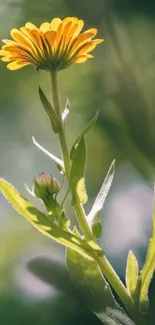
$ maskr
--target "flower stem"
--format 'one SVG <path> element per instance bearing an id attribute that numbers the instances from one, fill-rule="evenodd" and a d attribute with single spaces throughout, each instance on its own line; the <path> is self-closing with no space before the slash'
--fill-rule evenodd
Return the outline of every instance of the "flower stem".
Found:
<path id="1" fill-rule="evenodd" d="M 64 162 L 65 169 L 66 175 L 67 180 L 69 181 L 70 172 L 70 168 L 71 164 L 70 162 L 69 153 L 67 145 L 65 132 L 64 125 L 62 119 L 62 113 L 59 98 L 58 86 L 57 77 L 57 71 L 53 70 L 50 74 L 51 76 L 52 92 L 54 109 L 58 117 L 59 123 L 59 128 L 58 133 L 61 149 Z"/>
<path id="2" fill-rule="evenodd" d="M 70 178 L 71 162 L 70 160 L 69 151 L 67 146 L 65 130 L 64 125 L 62 118 L 62 113 L 60 105 L 58 88 L 57 75 L 57 71 L 51 71 L 51 79 L 52 89 L 53 101 L 54 109 L 57 115 L 59 120 L 59 124 L 58 133 L 61 149 L 62 154 L 65 168 L 66 176 L 68 182 L 69 184 Z M 87 222 L 85 213 L 83 207 L 80 202 L 78 198 L 77 197 L 76 203 L 74 207 L 80 227 L 84 235 L 86 240 L 90 240 L 88 241 L 94 240 L 94 237 Z"/>
<path id="3" fill-rule="evenodd" d="M 132 299 L 128 293 L 124 285 L 119 278 L 115 271 L 112 267 L 109 262 L 103 254 L 102 258 L 95 253 L 92 254 L 94 259 L 109 282 L 123 303 L 126 309 L 132 318 L 136 321 L 136 325 L 147 325 L 143 317 L 140 312 L 135 309 L 134 303 Z M 52 89 L 53 101 L 54 109 L 56 113 L 59 120 L 59 124 L 58 133 L 61 149 L 63 159 L 65 168 L 66 176 L 69 185 L 70 179 L 71 162 L 70 158 L 66 138 L 64 123 L 62 119 L 62 113 L 59 98 L 58 86 L 57 77 L 57 71 L 51 71 L 51 79 Z M 83 207 L 78 198 L 77 197 L 76 203 L 74 207 L 79 224 L 84 236 L 87 241 L 95 241 L 94 236 L 87 222 L 86 216 Z"/>

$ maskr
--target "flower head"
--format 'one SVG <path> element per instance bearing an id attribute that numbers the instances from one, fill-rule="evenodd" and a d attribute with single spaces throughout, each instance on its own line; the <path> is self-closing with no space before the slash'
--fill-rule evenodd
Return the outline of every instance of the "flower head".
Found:
<path id="1" fill-rule="evenodd" d="M 51 197 L 59 192 L 60 186 L 57 180 L 50 175 L 48 175 L 42 172 L 38 175 L 37 179 L 34 179 L 34 186 L 33 191 L 36 196 L 37 197 L 42 199 L 46 197 Z"/>
<path id="2" fill-rule="evenodd" d="M 25 26 L 20 28 L 20 30 L 16 29 L 12 29 L 10 33 L 13 39 L 13 40 L 3 39 L 4 44 L 0 52 L 1 60 L 5 62 L 11 62 L 6 66 L 11 70 L 16 70 L 28 65 L 33 65 L 35 68 L 45 70 L 61 70 L 66 68 L 75 62 L 76 63 L 82 63 L 93 57 L 90 53 L 97 45 L 103 41 L 103 39 L 93 39 L 97 33 L 97 29 L 93 28 L 80 33 L 84 25 L 84 21 L 73 17 L 68 17 L 63 20 L 55 17 L 50 23 L 46 22 L 44 23 L 38 28 L 30 22 L 25 24 Z"/>

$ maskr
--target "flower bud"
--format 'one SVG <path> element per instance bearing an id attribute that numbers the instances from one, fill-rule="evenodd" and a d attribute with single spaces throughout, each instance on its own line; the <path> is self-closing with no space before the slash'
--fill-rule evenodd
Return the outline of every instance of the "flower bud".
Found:
<path id="1" fill-rule="evenodd" d="M 60 186 L 57 180 L 50 175 L 43 173 L 43 172 L 38 175 L 37 179 L 34 179 L 34 186 L 33 190 L 36 197 L 42 199 L 53 196 L 55 194 L 57 194 L 60 188 Z"/>

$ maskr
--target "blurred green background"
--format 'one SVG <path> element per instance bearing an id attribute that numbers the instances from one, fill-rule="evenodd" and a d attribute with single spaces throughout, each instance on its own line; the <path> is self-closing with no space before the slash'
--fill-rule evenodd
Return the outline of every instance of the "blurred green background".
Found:
<path id="1" fill-rule="evenodd" d="M 103 234 L 100 243 L 115 268 L 123 280 L 128 250 L 132 248 L 141 266 L 143 265 L 148 242 L 151 232 L 151 224 L 153 189 L 153 184 L 155 177 L 155 26 L 155 1 L 137 0 L 81 0 L 0 0 L 0 39 L 9 38 L 10 29 L 19 27 L 30 21 L 38 25 L 55 17 L 76 16 L 85 20 L 85 28 L 98 27 L 100 37 L 106 40 L 94 52 L 95 58 L 84 64 L 75 65 L 59 74 L 62 106 L 65 105 L 66 97 L 69 97 L 71 104 L 67 133 L 70 146 L 80 131 L 99 109 L 99 117 L 96 125 L 87 138 L 88 158 L 86 176 L 87 189 L 90 199 L 86 207 L 88 212 L 112 160 L 116 158 L 116 176 L 103 213 Z M 20 216 L 16 213 L 1 195 L 0 203 L 0 320 L 2 325 L 17 324 L 31 324 L 36 325 L 59 324 L 99 324 L 97 318 L 90 313 L 79 295 L 74 289 L 68 277 L 65 265 L 65 251 L 63 247 L 45 238 L 34 229 Z M 45 72 L 39 73 L 30 66 L 14 72 L 7 71 L 5 64 L 0 63 L 0 76 L 0 176 L 12 183 L 28 198 L 32 199 L 25 189 L 24 182 L 31 188 L 33 177 L 42 172 L 51 173 L 62 181 L 52 161 L 32 144 L 32 135 L 48 150 L 59 156 L 59 147 L 57 139 L 51 132 L 49 121 L 40 103 L 37 90 L 39 83 L 51 99 L 49 75 Z M 152 280 L 151 299 L 151 308 L 149 316 L 149 323 L 154 324 L 155 293 Z"/>

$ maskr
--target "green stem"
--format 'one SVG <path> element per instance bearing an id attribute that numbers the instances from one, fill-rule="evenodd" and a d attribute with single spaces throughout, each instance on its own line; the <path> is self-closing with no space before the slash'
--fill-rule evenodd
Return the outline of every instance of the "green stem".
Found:
<path id="1" fill-rule="evenodd" d="M 112 267 L 104 255 L 101 257 L 94 253 L 93 257 L 96 262 L 107 279 L 123 303 L 126 309 L 132 318 L 136 321 L 136 325 L 147 325 L 143 317 L 135 308 L 134 303 L 132 299 L 128 293 L 124 285 L 119 278 L 115 271 Z M 52 89 L 53 101 L 54 109 L 57 115 L 59 120 L 59 124 L 58 133 L 61 149 L 62 154 L 65 168 L 66 177 L 69 184 L 70 178 L 71 163 L 66 138 L 64 124 L 62 118 L 62 113 L 60 105 L 58 88 L 57 77 L 57 71 L 51 71 L 51 79 Z M 77 198 L 75 207 L 74 207 L 79 224 L 84 236 L 87 241 L 95 241 L 94 236 L 87 222 L 86 216 L 83 207 L 78 198 Z"/>
<path id="2" fill-rule="evenodd" d="M 52 70 L 50 74 L 51 76 L 52 92 L 54 109 L 58 117 L 59 121 L 59 128 L 58 133 L 61 149 L 64 162 L 65 169 L 67 181 L 69 182 L 70 170 L 71 164 L 69 156 L 69 153 L 67 145 L 65 132 L 64 125 L 62 119 L 62 113 L 59 98 L 58 86 L 57 77 L 57 71 Z"/>
<path id="3" fill-rule="evenodd" d="M 62 113 L 60 105 L 58 88 L 57 75 L 57 71 L 51 71 L 51 79 L 52 89 L 53 101 L 54 109 L 57 115 L 59 120 L 59 124 L 58 133 L 61 149 L 65 168 L 66 176 L 68 182 L 69 184 L 70 179 L 70 175 L 71 163 L 68 149 L 66 139 L 64 124 L 62 118 Z M 86 240 L 90 240 L 88 241 L 94 240 L 94 237 L 87 222 L 85 213 L 83 207 L 80 203 L 79 199 L 77 198 L 75 207 L 74 207 L 81 230 L 82 230 Z"/>
<path id="4" fill-rule="evenodd" d="M 74 207 L 80 227 L 83 233 L 86 240 L 89 241 L 95 240 L 95 238 L 87 222 L 87 221 L 84 209 L 83 210 L 83 205 L 81 204 L 78 195 L 76 198 L 76 203 Z"/>

